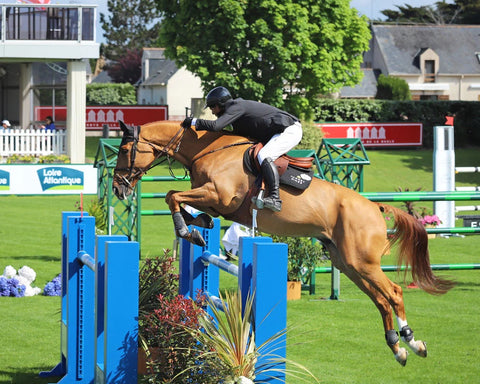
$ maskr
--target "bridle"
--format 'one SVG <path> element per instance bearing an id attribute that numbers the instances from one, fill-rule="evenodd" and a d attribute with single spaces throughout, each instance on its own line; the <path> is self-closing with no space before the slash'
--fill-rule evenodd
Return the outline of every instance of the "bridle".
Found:
<path id="1" fill-rule="evenodd" d="M 170 158 L 169 151 L 173 151 L 173 155 L 179 151 L 181 143 L 186 131 L 188 128 L 181 127 L 165 146 L 160 148 L 150 142 L 144 141 L 139 139 L 140 126 L 133 126 L 133 135 L 128 134 L 123 138 L 129 141 L 132 140 L 133 144 L 131 149 L 130 164 L 128 168 L 115 168 L 115 171 L 127 171 L 129 176 L 118 176 L 127 186 L 131 187 L 131 180 L 140 177 L 154 167 L 161 164 L 167 159 L 170 164 Z M 136 167 L 135 162 L 139 143 L 146 144 L 153 148 L 155 156 L 150 166 L 145 167 Z M 154 162 L 163 156 L 165 156 L 164 160 L 158 162 Z"/>

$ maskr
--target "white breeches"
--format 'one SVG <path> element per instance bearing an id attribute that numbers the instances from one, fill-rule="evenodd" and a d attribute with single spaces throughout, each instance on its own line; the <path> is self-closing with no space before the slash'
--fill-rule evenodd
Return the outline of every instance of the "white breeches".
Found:
<path id="1" fill-rule="evenodd" d="M 275 160 L 282 155 L 286 153 L 296 146 L 300 142 L 302 138 L 302 127 L 300 122 L 295 122 L 294 124 L 286 128 L 282 133 L 276 134 L 265 144 L 263 148 L 259 151 L 258 156 L 259 163 L 261 164 L 265 158 L 270 158 L 273 160 Z"/>

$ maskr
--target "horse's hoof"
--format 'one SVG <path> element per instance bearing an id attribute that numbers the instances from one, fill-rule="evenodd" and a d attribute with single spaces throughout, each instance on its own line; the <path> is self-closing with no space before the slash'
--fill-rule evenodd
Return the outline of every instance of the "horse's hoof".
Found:
<path id="1" fill-rule="evenodd" d="M 427 357 L 427 350 L 426 343 L 423 341 L 416 341 L 417 345 L 417 346 L 414 350 L 415 354 L 421 357 Z"/>
<path id="2" fill-rule="evenodd" d="M 404 348 L 399 348 L 398 352 L 395 354 L 395 358 L 397 362 L 398 362 L 403 366 L 405 366 L 407 361 L 408 351 Z"/>
<path id="3" fill-rule="evenodd" d="M 202 227 L 209 229 L 212 229 L 214 226 L 214 222 L 212 218 L 207 214 L 205 213 L 201 213 L 201 214 L 197 216 L 202 222 Z"/>
<path id="4" fill-rule="evenodd" d="M 195 245 L 197 245 L 203 247 L 207 244 L 198 230 L 194 228 L 191 232 L 189 236 L 188 241 Z"/>

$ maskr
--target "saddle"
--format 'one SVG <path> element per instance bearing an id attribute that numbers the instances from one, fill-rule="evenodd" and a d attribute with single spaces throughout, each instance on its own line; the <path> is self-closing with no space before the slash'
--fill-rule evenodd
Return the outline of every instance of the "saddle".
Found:
<path id="1" fill-rule="evenodd" d="M 280 178 L 280 184 L 287 185 L 302 190 L 306 189 L 310 184 L 314 174 L 313 167 L 314 157 L 294 157 L 284 154 L 273 162 L 277 167 Z M 257 157 L 258 153 L 263 147 L 263 143 L 257 143 L 246 150 L 244 154 L 244 164 L 248 171 L 255 175 L 261 175 L 261 168 Z"/>

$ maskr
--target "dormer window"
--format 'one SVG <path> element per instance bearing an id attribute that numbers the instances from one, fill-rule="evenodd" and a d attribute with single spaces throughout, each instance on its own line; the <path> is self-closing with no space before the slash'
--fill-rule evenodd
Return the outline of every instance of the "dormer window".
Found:
<path id="1" fill-rule="evenodd" d="M 433 60 L 425 60 L 425 67 L 424 82 L 428 83 L 433 82 L 435 82 L 435 61 Z"/>

